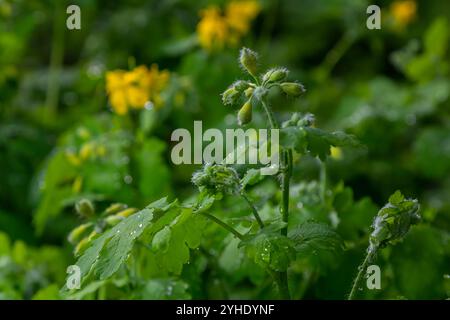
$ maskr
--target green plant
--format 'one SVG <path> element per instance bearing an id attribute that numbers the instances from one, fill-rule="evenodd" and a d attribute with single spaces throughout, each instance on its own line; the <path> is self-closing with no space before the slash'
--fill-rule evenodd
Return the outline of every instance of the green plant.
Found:
<path id="1" fill-rule="evenodd" d="M 86 201 L 78 204 L 78 211 L 89 211 L 91 221 L 75 229 L 69 238 L 73 239 L 95 225 L 95 235 L 86 237 L 86 245 L 76 251 L 80 256 L 76 264 L 80 267 L 83 284 L 90 282 L 100 287 L 111 281 L 111 277 L 121 278 L 128 286 L 133 297 L 143 297 L 150 287 L 159 293 L 165 285 L 179 287 L 184 297 L 182 274 L 184 265 L 191 262 L 195 253 L 190 250 L 200 248 L 206 240 L 204 236 L 211 221 L 238 240 L 235 248 L 226 245 L 226 249 L 236 253 L 243 249 L 249 262 L 262 268 L 277 287 L 280 299 L 290 299 L 292 295 L 288 272 L 295 263 L 311 256 L 324 261 L 345 248 L 343 241 L 334 228 L 325 223 L 292 215 L 291 182 L 296 161 L 301 156 L 311 156 L 324 161 L 331 153 L 331 147 L 361 147 L 356 137 L 340 132 L 329 132 L 315 127 L 314 115 L 295 113 L 286 121 L 280 122 L 274 111 L 269 93 L 282 93 L 290 97 L 298 97 L 305 91 L 302 84 L 287 81 L 289 71 L 285 68 L 273 68 L 258 77 L 259 62 L 256 52 L 243 48 L 239 59 L 242 68 L 251 76 L 252 80 L 240 80 L 232 84 L 222 95 L 223 102 L 230 105 L 243 104 L 238 113 L 238 123 L 245 126 L 252 121 L 253 109 L 261 108 L 271 129 L 280 130 L 280 141 L 278 151 L 281 159 L 278 174 L 274 177 L 279 189 L 266 193 L 278 204 L 261 211 L 249 189 L 262 185 L 272 179 L 262 175 L 259 168 L 234 166 L 221 163 L 208 164 L 192 175 L 192 182 L 201 191 L 195 198 L 182 202 L 177 200 L 170 202 L 164 198 L 129 216 L 111 220 L 117 213 L 108 216 L 110 208 L 97 218 L 92 218 L 93 206 Z M 380 248 L 403 237 L 411 225 L 417 222 L 418 201 L 407 200 L 398 192 L 390 198 L 390 204 L 381 209 L 375 220 L 368 253 L 355 282 L 354 289 L 359 283 L 363 269 Z M 246 205 L 237 222 L 214 214 L 213 205 L 229 197 L 239 196 Z M 321 163 L 322 177 L 318 186 L 320 206 L 335 206 L 340 191 L 330 192 L 336 199 L 330 199 L 326 184 L 325 163 Z M 208 250 L 204 249 L 206 258 L 213 259 Z M 161 281 L 149 283 L 146 279 L 161 279 Z M 78 293 L 72 293 L 69 297 L 83 297 Z M 295 191 L 299 188 L 303 184 L 295 184 Z M 149 296 L 161 299 L 161 295 Z M 171 277 L 181 277 L 177 281 Z"/>

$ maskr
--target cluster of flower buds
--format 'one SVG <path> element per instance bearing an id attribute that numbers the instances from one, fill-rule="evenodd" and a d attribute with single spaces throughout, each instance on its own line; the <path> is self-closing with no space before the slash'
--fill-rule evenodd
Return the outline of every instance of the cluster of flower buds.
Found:
<path id="1" fill-rule="evenodd" d="M 111 205 L 100 215 L 96 217 L 95 208 L 91 201 L 86 199 L 82 199 L 75 204 L 76 212 L 84 219 L 88 220 L 88 222 L 82 224 L 73 229 L 68 236 L 68 241 L 75 246 L 74 252 L 75 256 L 79 256 L 90 246 L 91 242 L 95 239 L 107 228 L 112 227 L 138 210 L 134 208 L 128 208 L 127 205 L 119 203 L 115 203 Z"/>
<path id="2" fill-rule="evenodd" d="M 315 121 L 315 117 L 313 114 L 309 113 L 304 114 L 295 112 L 297 113 L 293 113 L 290 119 L 282 123 L 282 127 L 284 128 L 289 127 L 309 127 L 313 125 Z"/>
<path id="3" fill-rule="evenodd" d="M 218 164 L 206 164 L 203 169 L 194 173 L 192 177 L 192 182 L 201 190 L 205 190 L 209 193 L 214 195 L 219 194 L 235 194 L 239 193 L 240 189 L 240 182 L 239 177 L 236 171 L 232 168 L 224 165 Z"/>
<path id="4" fill-rule="evenodd" d="M 255 79 L 255 83 L 248 81 L 239 80 L 231 85 L 222 95 L 222 100 L 225 105 L 235 105 L 245 99 L 245 100 L 238 113 L 237 117 L 239 125 L 245 125 L 252 121 L 252 110 L 255 102 L 265 96 L 270 88 L 274 86 L 279 86 L 280 90 L 289 96 L 298 97 L 305 91 L 303 85 L 295 82 L 285 82 L 288 76 L 289 72 L 286 68 L 274 68 L 270 69 L 258 79 L 258 55 L 253 51 L 247 48 L 243 48 L 240 52 L 239 61 L 241 68 Z"/>
<path id="5" fill-rule="evenodd" d="M 416 199 L 405 199 L 400 191 L 396 191 L 389 199 L 389 203 L 387 204 L 380 210 L 375 218 L 372 226 L 373 230 L 370 236 L 370 245 L 368 250 L 371 255 L 379 249 L 402 240 L 412 225 L 419 223 L 421 219 L 420 215 L 418 214 L 420 206 Z"/>

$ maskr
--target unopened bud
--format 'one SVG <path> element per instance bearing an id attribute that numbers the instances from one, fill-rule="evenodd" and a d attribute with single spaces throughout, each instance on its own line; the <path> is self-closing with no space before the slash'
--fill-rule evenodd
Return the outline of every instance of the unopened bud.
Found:
<path id="1" fill-rule="evenodd" d="M 249 123 L 252 119 L 252 106 L 251 99 L 249 99 L 241 108 L 238 113 L 238 122 L 241 126 Z"/>
<path id="2" fill-rule="evenodd" d="M 77 202 L 75 206 L 76 212 L 80 215 L 84 217 L 89 217 L 93 215 L 94 215 L 95 211 L 94 207 L 91 201 L 87 199 L 81 199 L 81 200 Z"/>
<path id="3" fill-rule="evenodd" d="M 222 94 L 222 101 L 224 105 L 234 105 L 237 101 L 239 98 L 240 92 L 233 86 L 229 88 Z"/>
<path id="4" fill-rule="evenodd" d="M 234 83 L 233 83 L 232 87 L 233 87 L 239 92 L 241 92 L 245 90 L 249 87 L 249 83 L 247 81 L 239 80 Z"/>
<path id="5" fill-rule="evenodd" d="M 247 98 L 249 98 L 253 95 L 254 89 L 251 87 L 247 88 L 244 92 L 244 93 Z"/>
<path id="6" fill-rule="evenodd" d="M 106 224 L 112 227 L 116 225 L 125 218 L 117 215 L 112 215 L 105 218 L 105 220 Z"/>
<path id="7" fill-rule="evenodd" d="M 86 223 L 80 225 L 71 231 L 69 235 L 68 236 L 68 241 L 73 244 L 75 244 L 85 232 L 92 224 L 93 223 Z"/>
<path id="8" fill-rule="evenodd" d="M 271 69 L 268 71 L 266 73 L 263 77 L 263 82 L 276 82 L 284 80 L 286 78 L 288 74 L 288 70 L 284 68 L 274 68 L 276 69 Z"/>
<path id="9" fill-rule="evenodd" d="M 243 48 L 242 50 L 241 48 L 239 60 L 242 67 L 250 74 L 256 77 L 257 71 L 258 58 L 256 52 L 253 51 L 247 48 Z"/>
<path id="10" fill-rule="evenodd" d="M 109 215 L 115 214 L 127 208 L 127 205 L 120 203 L 114 203 L 110 205 L 105 211 L 106 214 Z"/>
<path id="11" fill-rule="evenodd" d="M 138 210 L 134 208 L 129 208 L 127 209 L 122 211 L 118 213 L 117 212 L 117 216 L 121 217 L 126 218 L 131 215 L 135 213 Z"/>
<path id="12" fill-rule="evenodd" d="M 295 97 L 299 97 L 301 94 L 305 92 L 303 85 L 293 82 L 285 82 L 280 84 L 280 86 L 283 91 L 284 92 L 288 95 Z"/>

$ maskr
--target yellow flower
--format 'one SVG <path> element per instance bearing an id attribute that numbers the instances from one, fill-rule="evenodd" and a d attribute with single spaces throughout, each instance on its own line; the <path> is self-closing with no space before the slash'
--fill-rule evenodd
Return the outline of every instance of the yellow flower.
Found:
<path id="1" fill-rule="evenodd" d="M 72 191 L 75 193 L 79 193 L 81 190 L 83 183 L 83 178 L 81 176 L 77 176 L 74 181 L 72 185 Z"/>
<path id="2" fill-rule="evenodd" d="M 169 72 L 165 70 L 159 71 L 157 65 L 152 65 L 150 70 L 145 66 L 140 66 L 130 71 L 118 70 L 107 72 L 106 77 L 106 89 L 109 96 L 110 102 L 113 109 L 117 114 L 122 115 L 126 114 L 131 109 L 142 109 L 147 102 L 152 102 L 157 109 L 162 105 L 162 99 L 160 95 L 161 91 L 166 87 L 169 79 Z"/>
<path id="3" fill-rule="evenodd" d="M 260 11 L 260 6 L 258 2 L 254 0 L 245 0 L 241 1 L 233 1 L 227 4 L 223 13 L 217 6 L 211 6 L 205 9 L 200 12 L 201 19 L 197 26 L 197 32 L 200 45 L 207 50 L 222 49 L 227 45 L 237 45 L 239 42 L 241 37 L 248 33 L 250 26 L 252 20 L 257 16 Z"/>
<path id="4" fill-rule="evenodd" d="M 331 154 L 331 158 L 338 160 L 342 159 L 342 150 L 341 148 L 332 146 L 330 149 Z"/>
<path id="5" fill-rule="evenodd" d="M 71 151 L 66 151 L 65 154 L 66 158 L 70 164 L 74 165 L 72 166 L 77 166 L 81 164 L 81 160 L 75 152 Z"/>
<path id="6" fill-rule="evenodd" d="M 248 1 L 233 1 L 228 4 L 225 11 L 226 18 L 229 26 L 233 29 L 240 34 L 245 35 L 249 30 L 251 21 L 254 20 L 259 13 L 261 8 L 258 2 L 250 0 Z"/>
<path id="7" fill-rule="evenodd" d="M 413 0 L 399 0 L 392 3 L 390 7 L 390 12 L 393 17 L 395 22 L 398 26 L 403 27 L 409 24 L 415 17 L 417 9 L 417 3 Z"/>
<path id="8" fill-rule="evenodd" d="M 228 27 L 225 19 L 222 15 L 219 8 L 212 6 L 202 10 L 200 14 L 202 18 L 198 24 L 197 29 L 199 40 L 201 46 L 209 50 L 216 49 L 222 49 L 227 42 L 228 34 Z"/>
<path id="9" fill-rule="evenodd" d="M 82 161 L 86 160 L 91 156 L 94 149 L 94 144 L 90 142 L 86 143 L 84 143 L 81 147 L 79 153 L 79 157 Z"/>

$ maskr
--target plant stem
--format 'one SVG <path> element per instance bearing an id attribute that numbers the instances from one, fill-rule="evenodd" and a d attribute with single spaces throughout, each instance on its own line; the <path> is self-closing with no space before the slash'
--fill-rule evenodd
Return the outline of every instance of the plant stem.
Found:
<path id="1" fill-rule="evenodd" d="M 352 45 L 358 37 L 357 33 L 353 31 L 350 31 L 345 33 L 335 45 L 328 53 L 320 67 L 323 71 L 323 79 L 329 76 L 330 73 L 338 62 Z"/>
<path id="2" fill-rule="evenodd" d="M 289 212 L 289 198 L 290 180 L 292 172 L 292 150 L 284 150 L 281 152 L 282 168 L 283 169 L 281 181 L 282 197 L 281 212 L 283 221 L 287 224 L 281 231 L 282 235 L 287 236 L 287 227 Z M 280 295 L 282 299 L 290 299 L 290 296 L 288 284 L 287 270 L 283 272 L 278 272 L 274 277 L 279 289 Z M 279 129 L 279 125 L 274 116 L 271 109 L 266 102 L 265 98 L 261 98 L 261 103 L 270 123 L 271 129 Z"/>
<path id="3" fill-rule="evenodd" d="M 200 214 L 211 220 L 219 225 L 225 229 L 230 232 L 238 238 L 238 239 L 243 240 L 244 236 L 244 235 L 239 232 L 231 226 L 218 218 L 212 215 L 205 212 L 199 212 L 199 214 Z"/>
<path id="4" fill-rule="evenodd" d="M 353 283 L 353 285 L 350 293 L 348 297 L 348 300 L 353 300 L 355 297 L 358 288 L 362 278 L 365 273 L 371 257 L 373 255 L 369 252 L 367 252 L 367 253 L 364 260 L 360 266 L 358 268 L 358 273 Z"/>
<path id="5" fill-rule="evenodd" d="M 60 75 L 63 61 L 64 49 L 64 35 L 65 25 L 63 28 L 64 20 L 64 2 L 57 1 L 54 10 L 52 43 L 47 88 L 45 105 L 44 120 L 46 121 L 55 116 L 57 109 L 60 87 Z"/>
<path id="6" fill-rule="evenodd" d="M 264 98 L 260 100 L 262 101 L 261 102 L 265 112 L 266 113 L 269 120 L 270 125 L 272 129 L 278 129 L 279 127 L 278 123 L 277 123 L 271 110 L 268 106 Z"/>
<path id="7" fill-rule="evenodd" d="M 252 210 L 252 212 L 260 227 L 260 228 L 264 228 L 264 224 L 257 210 L 253 204 L 244 193 L 241 193 L 241 195 L 243 198 L 247 203 Z"/>
<path id="8" fill-rule="evenodd" d="M 292 167 L 291 169 L 292 150 L 284 150 L 282 156 L 282 163 L 283 169 L 281 185 L 282 193 L 282 201 L 281 210 L 283 221 L 287 224 L 282 230 L 282 234 L 286 236 L 287 234 L 287 226 L 289 214 L 289 199 L 290 183 L 291 173 Z"/>
<path id="9" fill-rule="evenodd" d="M 290 295 L 288 286 L 287 277 L 285 277 L 286 272 L 277 272 L 269 270 L 269 272 L 271 275 L 278 288 L 279 294 L 281 299 L 286 300 L 290 300 Z"/>

